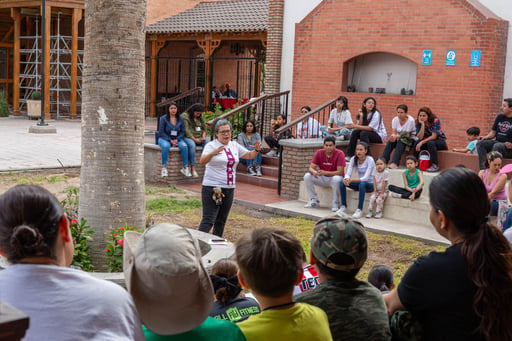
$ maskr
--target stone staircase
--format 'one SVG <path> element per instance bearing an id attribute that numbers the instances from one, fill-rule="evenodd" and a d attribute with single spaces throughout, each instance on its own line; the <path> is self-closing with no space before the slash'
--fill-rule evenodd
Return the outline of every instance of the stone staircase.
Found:
<path id="1" fill-rule="evenodd" d="M 259 177 L 247 174 L 247 168 L 240 163 L 237 168 L 236 181 L 258 186 L 263 187 L 275 189 L 277 192 L 278 184 L 278 174 L 279 158 L 275 157 L 268 157 L 263 154 L 261 171 L 263 176 Z"/>

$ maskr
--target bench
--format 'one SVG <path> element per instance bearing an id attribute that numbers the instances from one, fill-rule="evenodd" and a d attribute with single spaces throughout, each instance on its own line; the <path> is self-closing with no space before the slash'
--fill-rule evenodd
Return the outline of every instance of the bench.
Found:
<path id="1" fill-rule="evenodd" d="M 177 147 L 171 147 L 169 154 L 167 167 L 168 169 L 168 177 L 161 177 L 161 147 L 153 143 L 146 143 L 144 145 L 144 161 L 145 183 L 157 183 L 161 182 L 169 184 L 188 183 L 192 183 L 201 181 L 204 173 L 204 166 L 199 165 L 199 161 L 203 147 L 197 147 L 195 158 L 196 162 L 195 167 L 199 176 L 198 178 L 186 177 L 179 171 L 183 166 L 180 149 Z"/>

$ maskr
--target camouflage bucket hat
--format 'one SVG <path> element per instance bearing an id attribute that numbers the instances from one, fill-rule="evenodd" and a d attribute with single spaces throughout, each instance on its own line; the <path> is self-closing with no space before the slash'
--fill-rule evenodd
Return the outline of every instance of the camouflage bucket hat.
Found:
<path id="1" fill-rule="evenodd" d="M 339 271 L 348 271 L 361 268 L 367 259 L 367 239 L 364 227 L 361 223 L 350 218 L 343 217 L 327 217 L 318 221 L 315 225 L 313 235 L 311 241 L 311 250 L 317 262 L 321 263 L 327 267 Z M 339 265 L 335 256 L 339 254 L 345 254 L 353 259 L 353 264 L 346 264 L 346 261 Z"/>

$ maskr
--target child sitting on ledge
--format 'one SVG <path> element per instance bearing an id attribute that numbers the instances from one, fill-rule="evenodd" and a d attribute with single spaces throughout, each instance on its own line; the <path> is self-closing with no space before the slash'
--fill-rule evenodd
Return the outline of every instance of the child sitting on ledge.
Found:
<path id="1" fill-rule="evenodd" d="M 453 148 L 452 150 L 453 152 L 464 153 L 478 154 L 476 146 L 477 146 L 478 138 L 480 134 L 480 129 L 477 127 L 471 127 L 466 130 L 467 140 L 469 141 L 468 145 L 464 148 Z"/>
<path id="2" fill-rule="evenodd" d="M 389 189 L 392 193 L 392 196 L 400 198 L 409 199 L 412 201 L 419 198 L 421 194 L 424 183 L 423 176 L 422 172 L 418 168 L 418 161 L 416 157 L 412 155 L 406 157 L 406 166 L 407 168 L 403 174 L 403 179 L 405 187 L 403 188 L 393 185 L 389 185 Z"/>

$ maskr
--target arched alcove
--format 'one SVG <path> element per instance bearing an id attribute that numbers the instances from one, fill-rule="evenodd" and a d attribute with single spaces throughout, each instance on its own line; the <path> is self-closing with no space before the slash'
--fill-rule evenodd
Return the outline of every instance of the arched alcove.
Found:
<path id="1" fill-rule="evenodd" d="M 392 53 L 380 52 L 376 52 L 358 56 L 346 62 L 344 66 L 344 90 L 351 92 L 369 92 L 395 94 L 412 95 L 416 93 L 416 86 L 417 64 L 406 58 Z"/>

